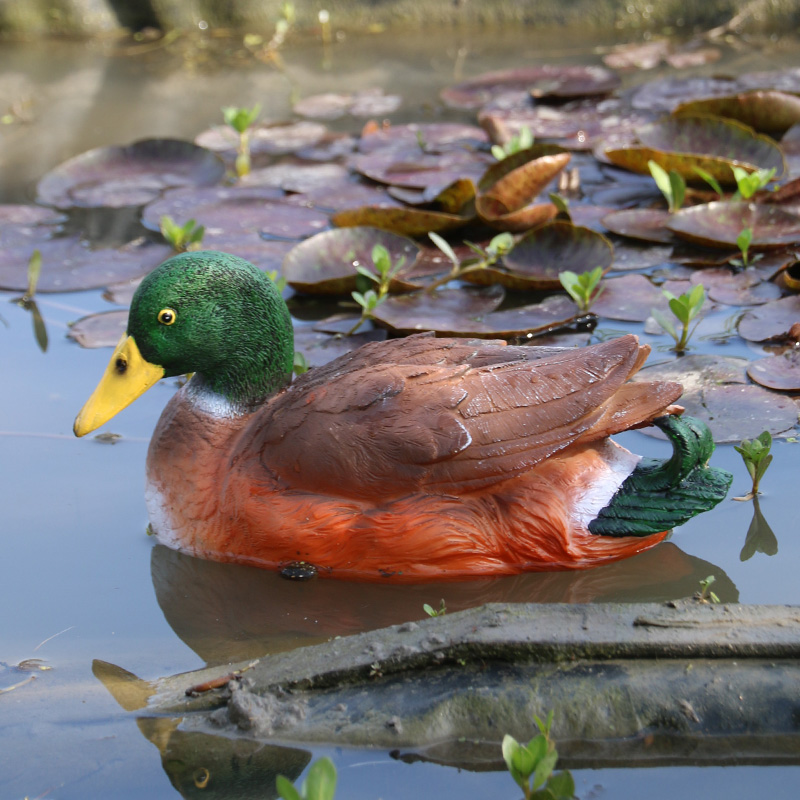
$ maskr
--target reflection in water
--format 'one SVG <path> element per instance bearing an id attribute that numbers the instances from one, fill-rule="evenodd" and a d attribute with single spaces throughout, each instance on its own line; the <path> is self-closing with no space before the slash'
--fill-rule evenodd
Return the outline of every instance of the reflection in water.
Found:
<path id="1" fill-rule="evenodd" d="M 32 317 L 34 337 L 40 349 L 43 353 L 47 351 L 48 345 L 48 336 L 44 320 L 36 302 L 32 297 L 24 296 L 15 300 L 18 306 L 31 313 Z"/>
<path id="2" fill-rule="evenodd" d="M 449 613 L 493 602 L 581 603 L 596 602 L 655 602 L 691 596 L 699 589 L 699 581 L 714 573 L 715 591 L 723 602 L 738 602 L 738 590 L 721 568 L 685 553 L 669 541 L 629 559 L 584 571 L 533 573 L 510 577 L 423 585 L 364 584 L 318 579 L 306 582 L 287 581 L 271 571 L 198 559 L 156 544 L 152 553 L 151 572 L 158 602 L 169 624 L 181 639 L 209 664 L 243 660 L 381 627 L 424 618 L 423 603 L 437 607 L 443 598 Z"/>
<path id="3" fill-rule="evenodd" d="M 753 506 L 753 515 L 740 556 L 741 562 L 750 559 L 757 551 L 769 556 L 777 555 L 778 549 L 777 538 L 761 512 L 758 496 L 752 498 Z"/>

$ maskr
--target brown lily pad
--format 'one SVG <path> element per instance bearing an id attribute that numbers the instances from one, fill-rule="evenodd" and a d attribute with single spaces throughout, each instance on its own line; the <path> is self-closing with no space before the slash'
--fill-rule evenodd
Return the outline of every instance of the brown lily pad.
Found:
<path id="1" fill-rule="evenodd" d="M 99 288 L 128 279 L 145 275 L 174 253 L 170 247 L 139 240 L 117 249 L 90 249 L 87 244 L 76 236 L 70 236 L 41 241 L 35 238 L 26 244 L 17 244 L 0 249 L 0 288 L 16 291 L 25 291 L 28 284 L 27 273 L 28 263 L 34 249 L 38 249 L 42 257 L 42 265 L 37 290 L 41 293 L 75 291 Z"/>
<path id="2" fill-rule="evenodd" d="M 672 247 L 668 245 L 653 244 L 643 245 L 615 242 L 614 247 L 614 262 L 611 269 L 615 271 L 628 271 L 646 269 L 663 265 L 671 261 Z"/>
<path id="3" fill-rule="evenodd" d="M 786 132 L 791 126 L 800 122 L 800 97 L 787 93 L 775 91 L 755 91 L 720 97 L 692 100 L 679 104 L 672 112 L 677 115 L 686 114 L 710 114 L 736 120 L 758 131 L 779 136 Z"/>
<path id="4" fill-rule="evenodd" d="M 81 347 L 88 348 L 115 347 L 127 328 L 128 310 L 116 310 L 89 315 L 82 318 L 73 324 L 68 331 L 67 336 L 77 342 Z"/>
<path id="5" fill-rule="evenodd" d="M 602 293 L 592 304 L 591 311 L 601 317 L 619 320 L 644 322 L 650 315 L 653 307 L 665 307 L 667 302 L 660 288 L 652 284 L 645 275 L 631 274 L 602 280 Z"/>
<path id="6" fill-rule="evenodd" d="M 750 362 L 747 368 L 747 373 L 752 380 L 760 385 L 773 390 L 796 392 L 800 391 L 800 350 L 792 349 L 780 355 L 776 355 Z"/>
<path id="7" fill-rule="evenodd" d="M 716 302 L 734 306 L 749 306 L 760 305 L 778 299 L 781 295 L 781 290 L 776 284 L 764 281 L 752 270 L 737 272 L 730 268 L 723 267 L 700 270 L 692 275 L 690 280 L 693 285 L 702 284 L 705 288 L 708 297 Z"/>
<path id="8" fill-rule="evenodd" d="M 749 341 L 780 341 L 789 338 L 790 332 L 800 321 L 800 295 L 793 295 L 747 310 L 739 322 L 738 331 L 740 336 Z"/>
<path id="9" fill-rule="evenodd" d="M 775 168 L 777 178 L 785 173 L 785 164 L 780 148 L 773 140 L 736 121 L 706 115 L 684 116 L 670 117 L 643 127 L 637 133 L 638 145 L 627 147 L 612 147 L 604 150 L 605 157 L 613 163 L 642 174 L 649 174 L 648 161 L 653 160 L 667 171 L 676 170 L 689 184 L 703 184 L 694 167 L 699 167 L 710 173 L 724 186 L 736 186 L 731 166 L 736 165 L 749 169 Z"/>
<path id="10" fill-rule="evenodd" d="M 347 114 L 354 116 L 381 117 L 391 114 L 398 110 L 402 102 L 402 98 L 396 95 L 384 95 L 381 89 L 373 89 L 347 94 L 327 93 L 310 96 L 297 101 L 294 105 L 293 109 L 295 113 L 301 116 L 322 119 L 337 119 Z"/>
<path id="11" fill-rule="evenodd" d="M 434 186 L 423 190 L 392 186 L 388 187 L 388 195 L 408 205 L 417 206 L 426 206 L 427 210 L 441 211 L 447 213 L 457 214 L 468 204 L 474 202 L 476 195 L 475 185 L 471 179 L 459 179 L 443 189 Z"/>
<path id="12" fill-rule="evenodd" d="M 338 187 L 350 181 L 350 172 L 343 165 L 331 163 L 297 164 L 290 161 L 276 164 L 253 170 L 246 176 L 241 179 L 238 185 L 242 187 L 261 186 L 269 186 L 282 189 L 287 192 L 300 193 L 331 186 Z"/>
<path id="13" fill-rule="evenodd" d="M 412 123 L 405 125 L 393 125 L 362 136 L 358 148 L 361 153 L 371 153 L 379 150 L 388 151 L 406 155 L 412 158 L 425 153 L 434 154 L 455 151 L 474 151 L 484 147 L 488 142 L 485 132 L 477 126 L 457 123 Z M 487 161 L 493 160 L 488 156 Z"/>
<path id="14" fill-rule="evenodd" d="M 359 208 L 341 210 L 330 217 L 331 224 L 341 227 L 368 226 L 382 229 L 403 235 L 414 236 L 422 236 L 430 232 L 443 232 L 456 229 L 470 222 L 473 217 L 407 207 L 366 206 Z"/>
<path id="15" fill-rule="evenodd" d="M 52 209 L 39 206 L 19 204 L 0 204 L 0 227 L 13 226 L 39 226 L 46 225 L 51 226 L 61 224 L 67 219 L 66 215 L 60 213 Z"/>
<path id="16" fill-rule="evenodd" d="M 635 381 L 663 380 L 676 381 L 683 385 L 685 391 L 678 402 L 685 407 L 687 414 L 700 419 L 709 425 L 716 443 L 738 442 L 746 438 L 753 439 L 766 429 L 775 437 L 791 435 L 797 422 L 798 405 L 790 398 L 747 383 L 746 368 L 749 362 L 745 359 L 707 355 L 688 355 L 665 364 L 644 368 L 633 377 Z M 641 431 L 663 439 L 663 434 L 656 429 L 648 428 Z"/>
<path id="17" fill-rule="evenodd" d="M 667 224 L 668 228 L 682 238 L 698 244 L 716 247 L 736 248 L 738 237 L 743 229 L 750 228 L 753 232 L 750 249 L 762 249 L 783 247 L 800 242 L 800 215 L 794 214 L 780 206 L 742 202 L 718 201 L 683 209 L 673 214 Z"/>
<path id="18" fill-rule="evenodd" d="M 643 241 L 665 244 L 675 244 L 678 240 L 671 230 L 667 227 L 672 215 L 664 209 L 625 209 L 608 214 L 602 218 L 602 224 L 613 233 Z"/>
<path id="19" fill-rule="evenodd" d="M 283 260 L 288 252 L 297 244 L 292 240 L 265 240 L 256 232 L 245 232 L 233 234 L 217 233 L 213 232 L 204 238 L 203 247 L 228 253 L 238 256 L 251 263 L 263 271 L 268 272 L 276 271 L 280 275 Z"/>
<path id="20" fill-rule="evenodd" d="M 392 281 L 390 291 L 396 292 L 413 290 L 418 286 L 402 279 L 413 267 L 419 251 L 418 246 L 408 238 L 383 230 L 371 227 L 347 227 L 326 231 L 310 238 L 292 248 L 287 254 L 282 264 L 282 274 L 295 290 L 311 294 L 348 294 L 356 289 L 357 276 L 356 267 L 360 265 L 375 273 L 371 255 L 374 247 L 379 244 L 388 250 L 393 265 L 404 258 L 404 265 Z"/>
<path id="21" fill-rule="evenodd" d="M 329 131 L 323 124 L 307 121 L 268 124 L 256 124 L 250 130 L 250 150 L 256 164 L 260 155 L 283 155 L 293 153 L 301 149 L 317 145 L 325 139 Z M 239 141 L 239 136 L 230 126 L 212 126 L 194 139 L 196 144 L 218 153 L 226 159 L 232 160 L 235 156 Z"/>
<path id="22" fill-rule="evenodd" d="M 475 271 L 464 276 L 471 283 L 499 283 L 509 288 L 525 290 L 561 288 L 558 273 L 567 270 L 581 274 L 600 266 L 606 271 L 613 263 L 613 247 L 605 237 L 593 230 L 562 221 L 554 221 L 535 229 L 520 239 L 511 252 L 503 258 L 504 270 L 493 268 Z"/>
<path id="23" fill-rule="evenodd" d="M 37 185 L 37 202 L 59 208 L 82 207 L 121 207 L 143 205 L 158 197 L 165 189 L 178 186 L 209 186 L 218 183 L 225 176 L 225 165 L 217 155 L 190 142 L 172 139 L 147 139 L 125 146 L 104 147 L 86 152 L 63 163 L 46 174 Z"/>
<path id="24" fill-rule="evenodd" d="M 608 94 L 619 86 L 620 80 L 616 74 L 602 67 L 571 65 L 566 66 L 550 65 L 539 66 L 487 73 L 442 90 L 440 95 L 445 104 L 452 108 L 467 109 L 477 109 L 498 95 L 511 91 L 524 91 L 537 98 L 550 97 L 562 98 Z"/>
<path id="25" fill-rule="evenodd" d="M 443 289 L 431 293 L 421 292 L 388 297 L 375 311 L 375 317 L 379 323 L 404 334 L 433 330 L 439 335 L 468 336 L 479 336 L 487 330 L 482 321 L 483 317 L 498 307 L 506 294 L 501 286 L 492 286 L 485 288 L 470 287 L 457 289 Z"/>

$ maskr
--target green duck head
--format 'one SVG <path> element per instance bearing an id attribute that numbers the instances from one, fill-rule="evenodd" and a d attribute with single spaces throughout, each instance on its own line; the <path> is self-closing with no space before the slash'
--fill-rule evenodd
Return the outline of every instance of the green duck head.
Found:
<path id="1" fill-rule="evenodd" d="M 215 251 L 201 251 L 180 254 L 164 262 L 143 280 L 132 300 L 127 330 L 114 352 L 102 380 L 75 420 L 74 433 L 80 437 L 98 428 L 162 378 L 195 372 L 194 381 L 240 408 L 252 409 L 290 381 L 294 356 L 293 331 L 288 309 L 276 287 L 263 272 L 239 257 Z"/>

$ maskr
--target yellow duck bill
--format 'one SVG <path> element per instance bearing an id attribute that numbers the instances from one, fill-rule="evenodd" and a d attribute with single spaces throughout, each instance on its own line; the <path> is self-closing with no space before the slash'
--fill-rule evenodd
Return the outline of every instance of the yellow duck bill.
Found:
<path id="1" fill-rule="evenodd" d="M 163 377 L 165 372 L 164 368 L 146 361 L 142 356 L 134 339 L 126 334 L 121 339 L 114 351 L 104 374 L 96 388 L 77 416 L 73 428 L 75 435 L 81 437 L 97 429 L 123 409 L 129 405 Z"/>

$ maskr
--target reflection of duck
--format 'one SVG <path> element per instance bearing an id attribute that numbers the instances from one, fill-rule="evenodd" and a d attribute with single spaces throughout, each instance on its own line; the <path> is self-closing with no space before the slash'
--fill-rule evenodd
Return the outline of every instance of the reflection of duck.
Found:
<path id="1" fill-rule="evenodd" d="M 420 336 L 365 346 L 288 384 L 294 359 L 291 318 L 275 286 L 257 268 L 233 256 L 210 251 L 183 254 L 165 262 L 142 282 L 132 301 L 127 336 L 117 346 L 103 380 L 74 423 L 77 436 L 99 427 L 162 377 L 196 372 L 163 412 L 148 453 L 148 504 L 153 528 L 163 543 L 206 558 L 269 566 L 303 559 L 333 576 L 377 581 L 388 575 L 408 581 L 594 565 L 632 555 L 661 541 L 667 529 L 716 504 L 726 493 L 729 475 L 704 467 L 713 446 L 706 431 L 667 414 L 681 390 L 676 383 L 625 383 L 643 364 L 648 351 L 631 335 L 582 349 L 527 348 Z M 672 460 L 637 467 L 638 458 L 609 440 L 608 435 L 658 419 L 678 449 Z"/>
<path id="2" fill-rule="evenodd" d="M 223 564 L 191 557 L 159 545 L 152 549 L 151 573 L 158 604 L 173 631 L 208 664 L 241 661 L 383 627 L 427 618 L 422 605 L 428 603 L 438 609 L 444 598 L 448 615 L 488 603 L 603 603 L 657 602 L 691 596 L 699 589 L 699 582 L 712 574 L 716 577 L 713 589 L 724 603 L 738 602 L 738 591 L 730 579 L 718 566 L 683 552 L 673 542 L 664 542 L 640 555 L 589 570 L 529 573 L 521 575 L 465 581 L 401 586 L 388 583 L 352 583 L 336 581 L 314 581 L 300 584 L 252 567 Z"/>

